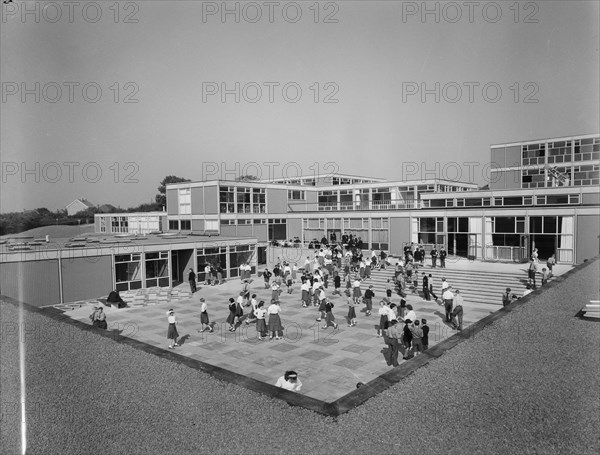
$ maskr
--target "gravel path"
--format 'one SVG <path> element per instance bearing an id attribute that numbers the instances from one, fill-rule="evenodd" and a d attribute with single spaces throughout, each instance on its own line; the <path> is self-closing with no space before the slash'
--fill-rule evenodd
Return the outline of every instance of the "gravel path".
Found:
<path id="1" fill-rule="evenodd" d="M 28 453 L 58 454 L 109 453 L 147 454 L 220 453 L 438 453 L 598 453 L 600 420 L 600 325 L 572 317 L 591 299 L 598 299 L 599 261 L 595 261 L 497 322 L 361 406 L 334 420 L 218 380 L 201 372 L 26 311 L 21 332 L 27 351 Z M 1 388 L 0 453 L 20 453 L 18 308 L 3 302 L 0 311 L 0 371 Z"/>

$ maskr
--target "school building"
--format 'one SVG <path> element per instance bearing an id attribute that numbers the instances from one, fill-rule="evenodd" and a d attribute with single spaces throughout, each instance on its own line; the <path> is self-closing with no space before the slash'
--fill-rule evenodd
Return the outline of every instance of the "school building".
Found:
<path id="1" fill-rule="evenodd" d="M 445 246 L 449 254 L 484 260 L 522 261 L 528 257 L 533 248 L 538 248 L 541 259 L 556 253 L 557 262 L 574 264 L 597 255 L 599 243 L 600 136 L 596 134 L 492 145 L 490 151 L 491 173 L 489 188 L 480 190 L 475 184 L 437 179 L 413 181 L 392 181 L 340 174 L 254 182 L 214 180 L 167 185 L 167 214 L 169 231 L 182 232 L 217 232 L 229 236 L 252 236 L 263 246 L 274 241 L 291 241 L 296 237 L 304 243 L 334 234 L 339 241 L 344 233 L 360 237 L 368 249 L 384 249 L 399 255 L 407 242 L 422 242 L 428 251 L 434 244 Z"/>
<path id="2" fill-rule="evenodd" d="M 191 267 L 203 281 L 205 265 L 221 266 L 226 278 L 239 277 L 239 265 L 249 263 L 254 274 L 258 265 L 266 264 L 267 246 L 275 241 L 306 245 L 311 240 L 351 234 L 361 238 L 366 249 L 383 249 L 400 256 L 406 243 L 423 243 L 427 252 L 434 245 L 444 245 L 449 254 L 481 260 L 525 261 L 533 248 L 538 248 L 540 260 L 555 254 L 559 263 L 576 264 L 599 254 L 600 214 L 600 134 L 491 145 L 490 153 L 491 176 L 488 188 L 480 189 L 476 184 L 440 179 L 401 181 L 337 174 L 265 181 L 236 181 L 212 180 L 166 185 L 167 212 L 97 214 L 94 234 L 72 239 L 25 238 L 21 236 L 0 240 L 0 294 L 40 306 L 107 295 L 111 289 L 126 290 L 157 286 L 171 287 L 187 280 L 187 271 Z"/>

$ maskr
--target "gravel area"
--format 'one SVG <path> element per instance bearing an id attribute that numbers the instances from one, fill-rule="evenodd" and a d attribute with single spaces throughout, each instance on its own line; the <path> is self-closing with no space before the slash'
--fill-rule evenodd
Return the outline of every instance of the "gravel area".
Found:
<path id="1" fill-rule="evenodd" d="M 28 425 L 28 453 L 58 454 L 109 453 L 145 454 L 220 453 L 375 453 L 408 452 L 413 454 L 450 453 L 598 453 L 600 449 L 600 387 L 600 325 L 573 317 L 591 299 L 598 299 L 599 261 L 595 261 L 544 292 L 397 384 L 335 420 L 221 381 L 204 373 L 87 332 L 83 332 L 39 314 L 24 312 L 24 325 L 20 327 L 18 307 L 3 302 L 0 308 L 0 368 L 2 417 L 0 421 L 0 453 L 20 453 L 19 370 L 19 335 L 25 339 Z"/>

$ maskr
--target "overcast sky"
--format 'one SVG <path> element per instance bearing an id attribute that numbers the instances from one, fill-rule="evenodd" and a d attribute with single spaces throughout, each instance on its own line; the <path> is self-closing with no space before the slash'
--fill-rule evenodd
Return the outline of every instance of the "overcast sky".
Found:
<path id="1" fill-rule="evenodd" d="M 426 3 L 429 13 L 423 15 L 423 2 L 228 2 L 231 13 L 224 16 L 222 2 L 165 1 L 111 2 L 17 2 L 2 6 L 1 55 L 2 102 L 1 107 L 2 212 L 44 207 L 59 209 L 80 196 L 96 204 L 108 203 L 125 208 L 153 200 L 160 179 L 171 174 L 195 180 L 219 177 L 234 179 L 238 172 L 257 173 L 256 162 L 262 178 L 288 176 L 332 171 L 393 179 L 432 177 L 438 163 L 439 177 L 457 178 L 455 162 L 464 166 L 459 180 L 470 181 L 466 168 L 474 169 L 473 181 L 483 185 L 490 144 L 599 132 L 599 5 L 598 1 L 478 2 Z"/>

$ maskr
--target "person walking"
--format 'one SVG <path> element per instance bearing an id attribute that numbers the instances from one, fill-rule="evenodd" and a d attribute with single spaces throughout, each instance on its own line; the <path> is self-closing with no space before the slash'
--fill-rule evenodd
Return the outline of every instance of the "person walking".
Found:
<path id="1" fill-rule="evenodd" d="M 179 336 L 176 326 L 177 322 L 174 311 L 173 309 L 169 309 L 167 312 L 168 323 L 167 338 L 170 342 L 169 345 L 169 349 L 174 349 L 174 347 L 178 347 L 180 345 L 176 342 Z"/>
<path id="2" fill-rule="evenodd" d="M 302 307 L 306 308 L 307 307 L 309 306 L 310 298 L 310 283 L 306 278 L 302 277 L 301 291 L 301 295 Z"/>
<path id="3" fill-rule="evenodd" d="M 353 297 L 355 301 L 355 302 L 358 306 L 361 302 L 360 301 L 362 297 L 362 294 L 360 286 L 361 286 L 361 281 L 358 277 L 353 283 Z"/>
<path id="4" fill-rule="evenodd" d="M 214 331 L 210 323 L 207 311 L 207 306 L 206 302 L 204 298 L 200 298 L 201 307 L 201 311 L 200 316 L 202 330 L 198 331 L 202 333 L 207 330 L 212 333 Z"/>
<path id="5" fill-rule="evenodd" d="M 435 300 L 436 301 L 438 300 L 438 296 L 435 293 L 433 289 L 434 289 L 434 280 L 432 274 L 430 274 L 428 275 L 429 293 Z"/>
<path id="6" fill-rule="evenodd" d="M 422 276 L 422 287 L 423 295 L 425 300 L 430 301 L 431 297 L 429 291 L 429 283 L 427 275 L 423 271 Z"/>
<path id="7" fill-rule="evenodd" d="M 366 316 L 370 316 L 371 315 L 372 307 L 372 300 L 375 295 L 374 291 L 373 290 L 373 285 L 370 285 L 368 289 L 365 292 L 364 297 L 364 301 L 366 305 Z"/>
<path id="8" fill-rule="evenodd" d="M 188 280 L 190 287 L 190 289 L 192 294 L 196 292 L 197 290 L 196 279 L 196 275 L 192 268 L 191 269 L 190 267 L 188 276 Z"/>
<path id="9" fill-rule="evenodd" d="M 331 301 L 327 300 L 325 304 L 325 325 L 321 328 L 326 329 L 330 326 L 330 325 L 334 327 L 334 329 L 338 329 L 338 324 L 335 322 L 335 318 L 332 311 L 334 305 Z"/>

